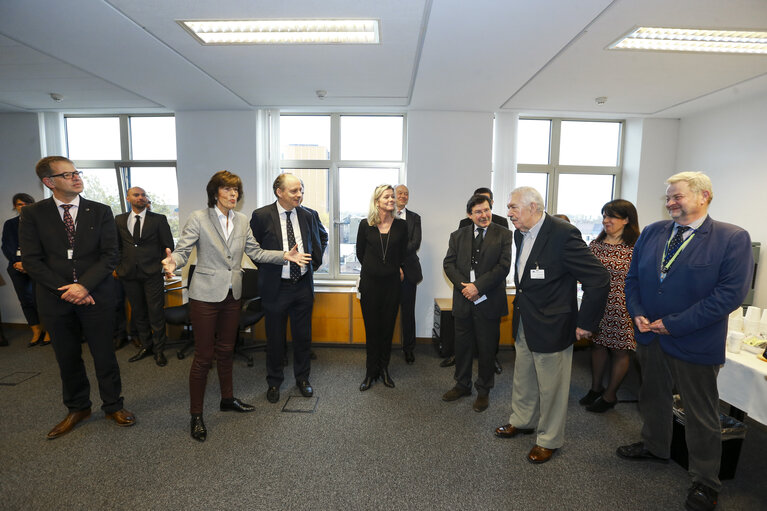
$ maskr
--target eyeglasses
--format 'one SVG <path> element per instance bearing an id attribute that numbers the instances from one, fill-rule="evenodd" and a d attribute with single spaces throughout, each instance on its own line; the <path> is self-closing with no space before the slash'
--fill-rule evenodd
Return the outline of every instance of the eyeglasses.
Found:
<path id="1" fill-rule="evenodd" d="M 67 180 L 69 180 L 73 179 L 75 175 L 79 177 L 83 175 L 83 171 L 76 171 L 72 172 L 66 172 L 58 174 L 48 176 L 46 176 L 50 178 L 61 177 Z"/>

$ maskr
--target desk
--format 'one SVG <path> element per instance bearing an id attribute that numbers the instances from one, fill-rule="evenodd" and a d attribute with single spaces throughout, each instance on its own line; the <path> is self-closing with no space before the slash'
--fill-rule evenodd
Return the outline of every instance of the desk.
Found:
<path id="1" fill-rule="evenodd" d="M 767 363 L 757 359 L 758 355 L 745 351 L 738 353 L 726 352 L 726 362 L 719 371 L 718 380 L 719 397 L 723 401 L 745 412 L 753 419 L 763 424 L 767 424 Z"/>

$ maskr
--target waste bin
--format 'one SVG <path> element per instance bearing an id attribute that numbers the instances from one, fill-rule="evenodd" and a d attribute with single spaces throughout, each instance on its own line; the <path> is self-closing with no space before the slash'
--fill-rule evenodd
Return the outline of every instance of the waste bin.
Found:
<path id="1" fill-rule="evenodd" d="M 731 417 L 720 413 L 720 422 L 722 430 L 722 448 L 719 480 L 734 479 L 742 443 L 745 437 L 747 428 L 745 424 Z M 684 468 L 688 469 L 688 451 L 685 436 L 685 427 L 686 421 L 684 409 L 679 395 L 675 395 L 673 407 L 673 427 L 671 449 L 670 455 L 672 459 Z"/>

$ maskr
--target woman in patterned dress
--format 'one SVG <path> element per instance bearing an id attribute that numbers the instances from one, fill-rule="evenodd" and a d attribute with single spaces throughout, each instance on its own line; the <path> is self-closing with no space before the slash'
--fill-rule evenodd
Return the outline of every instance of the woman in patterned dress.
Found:
<path id="1" fill-rule="evenodd" d="M 590 249 L 608 270 L 611 276 L 610 290 L 604 314 L 597 331 L 593 338 L 592 355 L 592 386 L 587 395 L 579 401 L 588 411 L 602 413 L 614 407 L 617 401 L 616 393 L 629 368 L 629 351 L 636 349 L 633 324 L 626 307 L 625 292 L 625 278 L 630 266 L 634 244 L 640 233 L 636 209 L 633 203 L 620 199 L 607 202 L 602 209 L 603 229 L 596 239 L 590 243 Z M 609 378 L 607 387 L 603 389 L 602 384 L 609 367 Z"/>

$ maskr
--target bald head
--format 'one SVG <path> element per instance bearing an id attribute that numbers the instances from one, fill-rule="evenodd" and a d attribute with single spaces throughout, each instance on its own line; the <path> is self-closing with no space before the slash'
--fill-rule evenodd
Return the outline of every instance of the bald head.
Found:
<path id="1" fill-rule="evenodd" d="M 133 213 L 140 214 L 147 206 L 148 200 L 144 189 L 140 187 L 131 187 L 127 192 L 127 201 L 131 206 Z"/>

